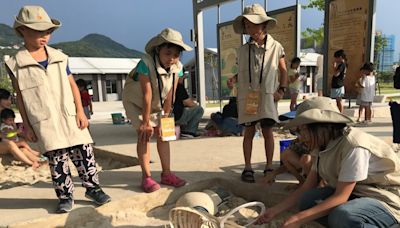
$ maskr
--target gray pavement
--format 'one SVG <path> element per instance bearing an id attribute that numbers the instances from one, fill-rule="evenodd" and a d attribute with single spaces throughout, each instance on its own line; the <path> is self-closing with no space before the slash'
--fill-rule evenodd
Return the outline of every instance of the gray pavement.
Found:
<path id="1" fill-rule="evenodd" d="M 187 139 L 171 142 L 171 167 L 180 176 L 187 179 L 189 183 L 213 177 L 236 176 L 238 179 L 243 166 L 242 143 L 242 137 L 203 137 L 196 139 Z M 31 186 L 22 186 L 4 190 L 0 190 L 0 227 L 43 217 L 54 216 L 54 208 L 57 202 L 54 191 L 50 182 L 40 182 Z M 90 129 L 97 148 L 131 157 L 136 157 L 136 134 L 130 125 L 112 125 L 111 113 L 124 113 L 122 102 L 103 102 L 94 104 L 94 112 Z M 129 196 L 143 194 L 139 187 L 141 173 L 139 165 L 117 169 L 101 171 L 100 180 L 105 191 L 112 196 L 113 201 L 122 200 Z M 392 140 L 392 126 L 388 104 L 377 105 L 375 113 L 380 114 L 375 116 L 371 125 L 365 126 L 363 130 L 379 137 L 388 142 Z M 256 177 L 261 178 L 265 158 L 262 139 L 254 139 L 252 163 L 255 163 Z M 75 208 L 86 207 L 94 207 L 84 196 L 84 190 L 80 185 L 79 178 L 74 178 L 75 184 Z M 159 179 L 161 168 L 154 141 L 151 145 L 151 154 L 152 160 L 151 167 L 154 178 Z M 275 152 L 274 161 L 278 163 L 279 159 L 279 138 L 275 139 Z M 287 112 L 289 103 L 283 101 L 279 106 L 279 113 Z M 211 113 L 219 110 L 219 108 L 207 108 L 205 112 L 205 119 L 209 118 Z M 293 180 L 289 175 L 282 175 L 277 178 L 284 181 Z M 353 109 L 345 111 L 350 113 L 354 113 Z"/>

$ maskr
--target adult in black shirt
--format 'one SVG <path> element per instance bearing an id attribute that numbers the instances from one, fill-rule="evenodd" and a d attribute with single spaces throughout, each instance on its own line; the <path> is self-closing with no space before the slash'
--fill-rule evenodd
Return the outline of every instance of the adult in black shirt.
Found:
<path id="1" fill-rule="evenodd" d="M 200 136 L 197 132 L 199 124 L 204 113 L 203 108 L 197 105 L 189 96 L 184 86 L 184 78 L 179 78 L 178 85 L 176 91 L 176 96 L 173 110 L 175 119 L 175 124 L 180 126 L 181 130 L 181 137 L 187 137 L 192 138 Z"/>

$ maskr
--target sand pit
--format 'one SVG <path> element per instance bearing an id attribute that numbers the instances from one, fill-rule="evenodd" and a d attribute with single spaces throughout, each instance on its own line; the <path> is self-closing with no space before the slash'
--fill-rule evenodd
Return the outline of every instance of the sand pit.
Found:
<path id="1" fill-rule="evenodd" d="M 284 190 L 287 184 L 278 183 L 271 186 L 267 186 L 258 184 L 247 184 L 234 179 L 229 179 L 215 178 L 194 183 L 178 189 L 169 189 L 163 188 L 156 192 L 149 194 L 141 193 L 123 200 L 117 201 L 113 201 L 103 206 L 96 208 L 79 208 L 68 214 L 60 215 L 54 215 L 49 217 L 11 225 L 10 227 L 91 227 L 168 227 L 168 213 L 175 205 L 175 203 L 179 197 L 188 192 L 195 191 L 199 191 L 216 187 L 227 189 L 234 195 L 235 195 L 227 205 L 229 208 L 245 202 L 254 201 L 261 201 L 268 207 L 277 203 L 287 196 L 288 192 Z M 293 213 L 289 211 L 268 224 L 258 226 L 254 225 L 249 227 L 280 227 L 285 219 Z M 302 227 L 321 227 L 318 223 L 311 223 Z"/>
<path id="2" fill-rule="evenodd" d="M 44 164 L 40 167 L 36 169 L 15 160 L 10 154 L 0 156 L 0 190 L 5 189 L 11 188 L 23 185 L 32 185 L 40 181 L 47 182 L 51 182 L 50 170 L 49 169 L 48 164 Z M 137 159 L 132 157 L 122 155 L 94 148 L 95 158 L 96 156 L 97 166 L 99 171 L 104 170 L 118 169 L 121 168 L 138 165 Z M 77 172 L 73 164 L 70 162 L 71 171 L 73 176 L 78 176 Z"/>

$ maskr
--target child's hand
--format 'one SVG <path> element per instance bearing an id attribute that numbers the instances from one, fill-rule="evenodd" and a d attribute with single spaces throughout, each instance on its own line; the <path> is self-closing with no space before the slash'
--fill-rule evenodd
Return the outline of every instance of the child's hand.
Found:
<path id="1" fill-rule="evenodd" d="M 271 184 L 275 182 L 275 178 L 276 176 L 272 173 L 267 174 L 265 177 L 262 178 L 261 183 L 266 184 Z"/>
<path id="2" fill-rule="evenodd" d="M 284 93 L 279 90 L 277 91 L 273 94 L 274 100 L 276 102 L 282 99 L 284 95 Z"/>
<path id="3" fill-rule="evenodd" d="M 265 212 L 265 213 L 259 216 L 255 224 L 259 225 L 267 223 L 271 221 L 272 221 L 272 220 L 278 213 L 272 208 L 268 208 Z"/>
<path id="4" fill-rule="evenodd" d="M 152 136 L 154 131 L 152 126 L 148 123 L 142 123 L 139 128 L 139 142 L 146 143 L 150 141 L 151 136 Z"/>
<path id="5" fill-rule="evenodd" d="M 34 132 L 32 128 L 33 127 L 28 126 L 26 129 L 25 137 L 27 141 L 33 142 L 37 142 L 37 137 Z"/>
<path id="6" fill-rule="evenodd" d="M 76 120 L 78 128 L 82 130 L 88 127 L 88 121 L 84 113 L 84 112 L 80 111 L 82 112 L 77 112 L 76 116 Z"/>

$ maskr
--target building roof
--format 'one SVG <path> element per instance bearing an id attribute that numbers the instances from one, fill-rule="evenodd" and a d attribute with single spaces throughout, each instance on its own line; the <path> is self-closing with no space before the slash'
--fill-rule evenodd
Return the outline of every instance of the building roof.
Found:
<path id="1" fill-rule="evenodd" d="M 137 64 L 141 60 L 138 58 L 108 58 L 86 57 L 69 57 L 69 66 L 72 74 L 128 74 Z"/>
<path id="2" fill-rule="evenodd" d="M 316 53 L 309 53 L 301 52 L 300 54 L 301 64 L 299 65 L 304 66 L 316 66 L 317 64 L 317 58 L 322 54 Z"/>

